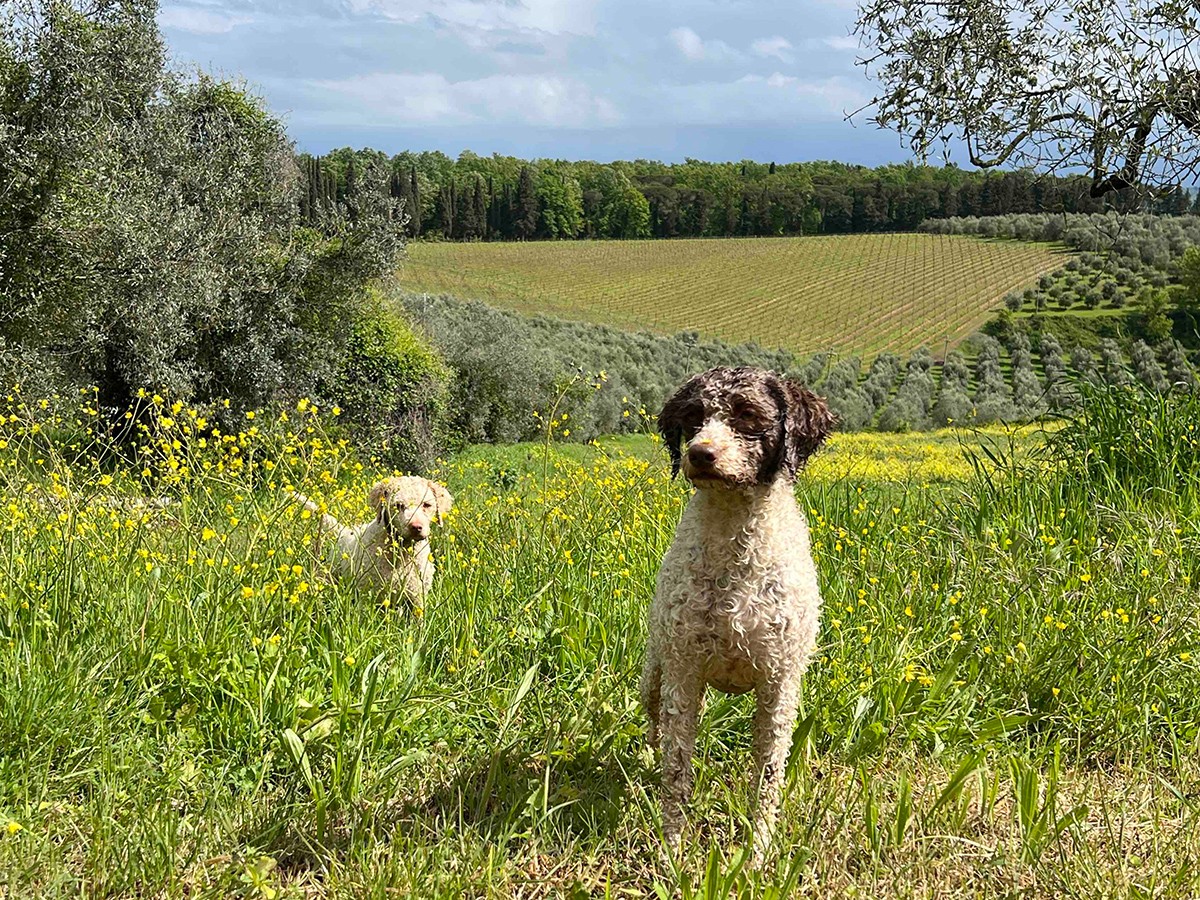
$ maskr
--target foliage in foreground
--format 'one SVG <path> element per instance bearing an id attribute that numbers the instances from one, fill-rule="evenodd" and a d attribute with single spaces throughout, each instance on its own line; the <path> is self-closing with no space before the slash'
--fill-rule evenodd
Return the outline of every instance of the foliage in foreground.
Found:
<path id="1" fill-rule="evenodd" d="M 302 896 L 400 892 L 429 897 L 671 894 L 676 876 L 656 864 L 656 775 L 635 701 L 644 608 L 688 489 L 669 480 L 654 441 L 634 436 L 593 446 L 528 445 L 472 450 L 442 468 L 459 505 L 436 539 L 440 581 L 424 608 L 401 609 L 328 580 L 311 550 L 312 523 L 282 496 L 286 484 L 300 485 L 349 521 L 366 515 L 362 495 L 377 472 L 352 458 L 305 401 L 280 416 L 247 418 L 237 433 L 214 432 L 200 412 L 151 398 L 139 461 L 121 466 L 98 458 L 93 397 L 71 406 L 12 397 L 0 434 L 0 501 L 6 509 L 0 595 L 0 874 L 7 896 Z M 699 748 L 696 804 L 680 891 L 774 898 L 794 878 L 812 890 L 875 895 L 1011 893 L 1190 896 L 1196 892 L 1200 726 L 1194 586 L 1200 542 L 1195 487 L 1145 499 L 1138 490 L 1100 492 L 1071 465 L 1008 452 L 998 434 L 966 440 L 978 473 L 961 482 L 954 437 L 836 436 L 798 488 L 810 520 L 825 600 L 820 656 L 807 679 L 775 867 L 758 876 L 738 871 L 750 722 L 746 699 L 712 698 Z M 1163 454 L 1187 427 L 1182 421 L 1145 436 Z M 905 450 L 912 468 L 891 467 Z"/>
<path id="2" fill-rule="evenodd" d="M 138 389 L 158 389 L 197 402 L 229 399 L 236 411 L 337 386 L 370 280 L 392 270 L 402 246 L 396 203 L 387 194 L 386 171 L 363 170 L 353 200 L 325 210 L 319 220 L 302 226 L 298 210 L 300 178 L 283 124 L 240 86 L 201 74 L 188 78 L 170 68 L 155 20 L 155 0 L 16 0 L 0 7 L 0 229 L 0 297 L 0 372 L 38 379 L 56 372 L 66 383 L 99 385 L 99 403 L 117 419 L 133 405 Z M 365 411 L 364 424 L 391 413 L 385 404 Z"/>

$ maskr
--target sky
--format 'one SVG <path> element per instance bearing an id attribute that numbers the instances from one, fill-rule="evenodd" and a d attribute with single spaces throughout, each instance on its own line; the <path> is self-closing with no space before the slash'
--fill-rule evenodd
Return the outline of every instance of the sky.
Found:
<path id="1" fill-rule="evenodd" d="M 244 80 L 285 122 L 299 150 L 320 154 L 340 146 L 373 147 L 392 154 L 407 149 L 570 159 L 754 160 L 783 162 L 828 159 L 873 165 L 910 158 L 897 135 L 876 129 L 862 115 L 847 123 L 845 115 L 867 103 L 873 87 L 855 63 L 859 43 L 850 35 L 856 10 L 853 0 L 827 2 L 763 0 L 164 0 L 158 19 L 174 64 Z"/>

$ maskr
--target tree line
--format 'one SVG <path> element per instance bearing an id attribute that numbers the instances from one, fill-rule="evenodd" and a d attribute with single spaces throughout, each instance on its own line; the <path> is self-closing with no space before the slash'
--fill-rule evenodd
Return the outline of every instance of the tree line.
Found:
<path id="1" fill-rule="evenodd" d="M 367 172 L 385 172 L 391 196 L 405 207 L 407 236 L 459 240 L 500 240 L 765 236 L 910 231 L 927 219 L 1041 213 L 1086 213 L 1138 209 L 1166 215 L 1200 212 L 1200 199 L 1178 186 L 1150 196 L 1128 192 L 1092 198 L 1087 178 L 1040 176 L 1027 172 L 970 172 L 954 167 L 895 164 L 871 168 L 836 162 L 784 163 L 687 161 L 678 165 L 644 160 L 612 162 L 529 160 L 495 154 L 487 158 L 465 150 L 456 160 L 439 151 L 403 152 L 390 157 L 380 151 L 343 148 L 321 157 L 301 154 L 300 165 L 306 181 L 300 209 L 305 220 L 316 221 L 326 207 L 351 200 Z"/>

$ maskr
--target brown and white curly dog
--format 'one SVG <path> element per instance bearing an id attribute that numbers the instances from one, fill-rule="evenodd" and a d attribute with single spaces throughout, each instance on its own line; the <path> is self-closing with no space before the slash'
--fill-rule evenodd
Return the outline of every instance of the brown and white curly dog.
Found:
<path id="1" fill-rule="evenodd" d="M 719 367 L 691 378 L 665 403 L 657 423 L 671 457 L 673 476 L 681 470 L 695 488 L 661 566 L 648 623 L 648 641 L 641 688 L 652 745 L 661 739 L 663 833 L 670 854 L 678 856 L 685 809 L 692 793 L 692 755 L 707 685 L 728 693 L 755 692 L 757 704 L 753 727 L 753 752 L 758 781 L 752 864 L 760 864 L 768 848 L 777 815 L 799 699 L 801 677 L 814 650 L 821 602 L 807 525 L 793 494 L 796 473 L 829 435 L 835 421 L 825 402 L 798 383 L 752 367 Z"/>
<path id="2" fill-rule="evenodd" d="M 368 502 L 376 516 L 369 522 L 354 526 L 346 526 L 320 508 L 318 504 L 301 494 L 293 492 L 293 496 L 308 510 L 319 517 L 321 530 L 336 536 L 336 545 L 330 555 L 335 568 L 361 586 L 403 594 L 411 601 L 420 602 L 432 587 L 434 570 L 430 554 L 429 536 L 433 523 L 449 512 L 453 504 L 453 497 L 441 484 L 416 476 L 386 478 L 372 486 L 368 494 Z"/>

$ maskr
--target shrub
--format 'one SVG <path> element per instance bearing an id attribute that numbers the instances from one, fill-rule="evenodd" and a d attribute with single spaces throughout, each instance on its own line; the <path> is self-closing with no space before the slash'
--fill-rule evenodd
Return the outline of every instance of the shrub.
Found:
<path id="1" fill-rule="evenodd" d="M 896 432 L 923 430 L 929 427 L 931 410 L 933 405 L 934 383 L 931 373 L 932 358 L 927 348 L 921 348 L 915 352 L 907 364 L 905 376 L 894 399 L 884 409 L 880 416 L 878 426 L 880 430 Z"/>
<path id="2" fill-rule="evenodd" d="M 900 372 L 900 360 L 894 353 L 886 352 L 881 354 L 873 360 L 868 372 L 867 376 L 862 385 L 862 389 L 876 411 L 885 407 L 893 386 Z"/>
<path id="3" fill-rule="evenodd" d="M 533 413 L 547 414 L 554 405 L 569 415 L 569 439 L 588 440 L 599 434 L 643 430 L 646 417 L 655 415 L 668 393 L 690 375 L 716 365 L 752 364 L 793 375 L 812 385 L 826 368 L 827 356 L 820 354 L 801 366 L 792 354 L 751 344 L 734 345 L 703 339 L 692 331 L 669 336 L 539 316 L 527 317 L 472 301 L 426 295 L 404 294 L 395 297 L 410 321 L 427 335 L 452 370 L 450 423 L 460 442 L 505 442 L 538 438 L 545 426 Z"/>
<path id="4" fill-rule="evenodd" d="M 985 335 L 980 335 L 975 339 L 979 349 L 976 364 L 976 380 L 975 407 L 978 421 L 983 424 L 1000 421 L 1008 421 L 1015 417 L 1015 411 L 1009 391 L 1004 379 L 1000 363 L 1000 344 L 995 338 Z"/>
<path id="5" fill-rule="evenodd" d="M 1100 344 L 1100 374 L 1105 383 L 1114 386 L 1121 386 L 1128 385 L 1131 380 L 1123 359 L 1119 346 L 1116 341 L 1110 338 L 1106 338 Z"/>
<path id="6" fill-rule="evenodd" d="M 1139 292 L 1138 301 L 1140 307 L 1139 324 L 1143 333 L 1147 340 L 1156 344 L 1161 344 L 1170 338 L 1174 324 L 1167 313 L 1171 302 L 1166 289 L 1148 287 Z"/>
<path id="7" fill-rule="evenodd" d="M 402 319 L 377 305 L 367 311 L 351 326 L 344 363 L 329 394 L 342 406 L 345 423 L 355 443 L 389 465 L 408 471 L 421 472 L 429 470 L 449 439 L 447 413 L 451 373 L 444 362 Z"/>
<path id="8" fill-rule="evenodd" d="M 1167 369 L 1167 378 L 1174 389 L 1185 391 L 1194 391 L 1197 383 L 1194 371 L 1180 342 L 1176 340 L 1169 340 L 1160 350 Z"/>
<path id="9" fill-rule="evenodd" d="M 956 349 L 949 352 L 942 366 L 937 399 L 931 412 L 931 416 L 935 424 L 942 426 L 962 422 L 968 418 L 973 408 L 969 395 L 970 370 L 961 352 Z"/>
<path id="10" fill-rule="evenodd" d="M 825 373 L 829 360 L 829 352 L 819 352 L 812 357 L 797 370 L 797 378 L 803 383 L 810 386 L 817 384 Z"/>
<path id="11" fill-rule="evenodd" d="M 0 335 L 32 358 L 49 351 L 66 364 L 66 376 L 99 386 L 99 404 L 121 424 L 139 389 L 153 389 L 191 403 L 232 399 L 231 410 L 268 404 L 279 392 L 306 392 L 331 382 L 345 352 L 346 321 L 355 317 L 371 279 L 392 271 L 402 246 L 395 204 L 386 191 L 386 171 L 363 172 L 353 195 L 315 230 L 299 224 L 299 171 L 282 124 L 261 101 L 230 83 L 203 75 L 188 79 L 167 69 L 151 3 L 24 3 L 24 12 L 7 11 L 0 35 L 0 166 L 8 186 L 0 195 L 0 292 L 6 303 Z"/>
<path id="12" fill-rule="evenodd" d="M 1025 334 L 1017 332 L 1014 336 L 1010 346 L 1012 369 L 1013 402 L 1017 415 L 1022 418 L 1033 418 L 1044 413 L 1045 407 L 1042 386 L 1033 368 L 1029 340 Z"/>
<path id="13" fill-rule="evenodd" d="M 1131 357 L 1135 376 L 1141 384 L 1150 389 L 1159 393 L 1165 393 L 1170 389 L 1170 385 L 1152 349 L 1143 341 L 1139 339 L 1134 341 L 1131 348 Z"/>
<path id="14" fill-rule="evenodd" d="M 1083 382 L 1094 385 L 1102 384 L 1103 380 L 1096 365 L 1093 355 L 1090 350 L 1085 347 L 1078 345 L 1071 350 L 1071 366 Z"/>
<path id="15" fill-rule="evenodd" d="M 869 399 L 858 385 L 861 362 L 858 356 L 841 360 L 831 368 L 825 380 L 819 387 L 818 392 L 824 394 L 831 408 L 838 416 L 839 428 L 846 431 L 861 430 L 869 425 L 874 415 L 874 409 Z"/>
<path id="16" fill-rule="evenodd" d="M 1077 398 L 1064 364 L 1061 345 L 1052 334 L 1043 333 L 1041 337 L 1039 351 L 1046 378 L 1046 399 L 1050 409 L 1057 411 L 1064 411 L 1073 408 Z"/>

